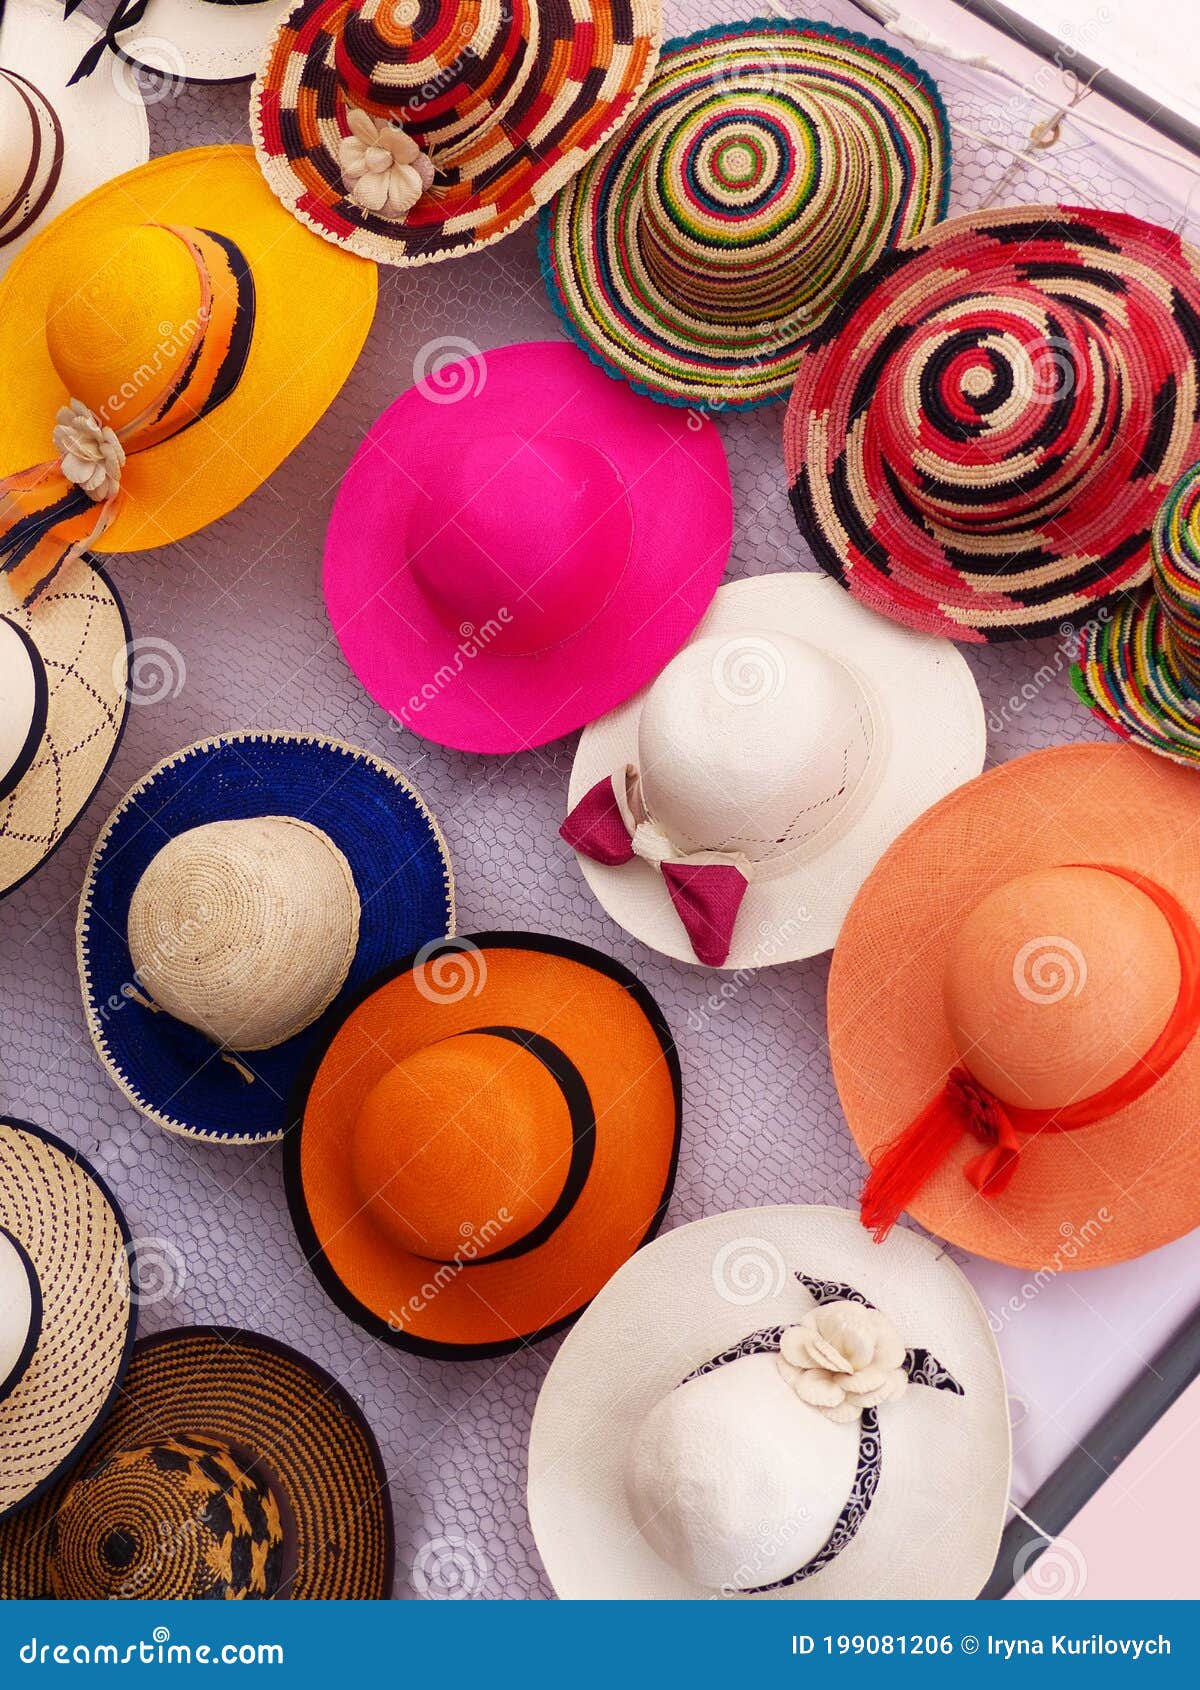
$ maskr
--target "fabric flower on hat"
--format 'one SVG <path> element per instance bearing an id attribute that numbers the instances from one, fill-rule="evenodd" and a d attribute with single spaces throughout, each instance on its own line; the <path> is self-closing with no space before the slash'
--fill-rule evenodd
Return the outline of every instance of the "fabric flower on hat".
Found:
<path id="1" fill-rule="evenodd" d="M 60 455 L 62 473 L 68 481 L 79 487 L 96 503 L 108 500 L 120 489 L 120 473 L 127 457 L 117 435 L 110 427 L 103 425 L 92 411 L 79 400 L 73 399 L 58 411 L 52 437 L 54 448 Z"/>
<path id="2" fill-rule="evenodd" d="M 352 133 L 341 139 L 337 155 L 349 198 L 366 210 L 396 220 L 403 219 L 432 184 L 435 172 L 431 161 L 404 130 L 393 124 L 379 122 L 362 109 L 350 108 L 346 116 Z"/>
<path id="3" fill-rule="evenodd" d="M 781 1374 L 800 1399 L 839 1424 L 857 1421 L 863 1409 L 898 1399 L 909 1383 L 904 1367 L 907 1349 L 888 1321 L 876 1310 L 846 1299 L 814 1307 L 800 1322 L 783 1332 L 778 1363 Z"/>

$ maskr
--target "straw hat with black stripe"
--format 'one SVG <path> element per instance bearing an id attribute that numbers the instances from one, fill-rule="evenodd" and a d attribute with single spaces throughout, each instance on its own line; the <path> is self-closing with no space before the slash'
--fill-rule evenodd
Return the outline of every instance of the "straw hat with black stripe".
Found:
<path id="1" fill-rule="evenodd" d="M 101 1178 L 78 1152 L 38 1125 L 0 1116 L 0 1518 L 27 1507 L 48 1490 L 94 1438 L 115 1400 L 130 1357 L 135 1321 L 129 1232 L 119 1207 Z M 0 1534 L 0 1569 L 7 1561 Z"/>
<path id="2" fill-rule="evenodd" d="M 229 1329 L 187 1328 L 163 1332 L 138 1343 L 118 1402 L 87 1457 L 26 1512 L 0 1525 L 0 1599 L 221 1599 L 370 1600 L 390 1597 L 395 1562 L 389 1486 L 376 1440 L 350 1395 L 316 1363 L 268 1338 Z"/>
<path id="3" fill-rule="evenodd" d="M 385 973 L 340 1013 L 297 1090 L 285 1152 L 286 1189 L 302 1250 L 331 1298 L 374 1337 L 418 1354 L 456 1360 L 500 1355 L 536 1341 L 571 1321 L 627 1257 L 658 1230 L 673 1186 L 680 1134 L 681 1089 L 674 1042 L 658 1007 L 640 982 L 621 965 L 581 944 L 530 933 L 497 931 L 432 946 Z"/>
<path id="4" fill-rule="evenodd" d="M 105 572 L 82 558 L 64 568 L 31 607 L 17 604 L 0 575 L 0 898 L 32 875 L 65 838 L 100 786 L 115 754 L 127 719 L 130 634 L 122 602 Z"/>

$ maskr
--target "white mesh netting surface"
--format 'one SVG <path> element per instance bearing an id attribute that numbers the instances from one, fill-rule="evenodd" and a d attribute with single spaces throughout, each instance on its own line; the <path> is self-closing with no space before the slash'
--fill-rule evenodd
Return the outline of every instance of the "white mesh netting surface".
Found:
<path id="1" fill-rule="evenodd" d="M 231 1324 L 271 1334 L 316 1357 L 353 1392 L 378 1436 L 392 1480 L 398 1543 L 396 1595 L 549 1596 L 523 1504 L 529 1417 L 557 1341 L 500 1361 L 457 1366 L 409 1357 L 378 1344 L 332 1307 L 305 1266 L 286 1214 L 278 1149 L 216 1151 L 171 1137 L 139 1118 L 102 1073 L 84 1029 L 74 965 L 74 917 L 85 862 L 106 815 L 136 778 L 179 746 L 228 728 L 293 727 L 334 734 L 388 759 L 413 778 L 442 822 L 456 867 L 461 932 L 506 927 L 549 931 L 599 946 L 635 969 L 662 1005 L 679 1044 L 685 1087 L 684 1146 L 668 1228 L 718 1210 L 771 1202 L 852 1202 L 862 1174 L 831 1080 L 823 1023 L 828 959 L 763 971 L 714 1003 L 719 978 L 645 951 L 601 914 L 558 834 L 575 740 L 509 759 L 466 756 L 423 743 L 376 708 L 348 673 L 326 620 L 319 583 L 322 536 L 337 484 L 370 421 L 447 348 L 469 351 L 560 333 L 538 279 L 533 226 L 470 258 L 410 272 L 381 271 L 378 316 L 360 361 L 331 411 L 266 486 L 222 521 L 177 547 L 110 561 L 135 633 L 136 698 L 116 764 L 73 837 L 0 911 L 0 1110 L 39 1121 L 81 1148 L 116 1189 L 140 1248 L 148 1293 L 139 1316 L 143 1334 L 192 1320 Z M 1015 1399 L 1016 1501 L 1024 1501 L 1186 1314 L 1200 1285 L 1200 1245 L 1187 1239 L 1141 1263 L 1022 1290 L 1023 1275 L 967 1263 L 997 1322 Z M 1047 111 L 1002 82 L 928 57 L 956 129 L 952 213 L 996 202 L 1063 200 L 1120 208 L 1173 224 L 1181 214 L 1137 167 L 1069 122 L 1051 151 L 1022 160 L 1032 122 Z M 1054 743 L 1102 736 L 1069 693 L 1066 640 L 967 651 L 989 715 L 989 764 Z M 736 522 L 730 576 L 812 566 L 789 513 L 780 447 L 781 409 L 718 419 L 733 476 Z M 248 138 L 246 86 L 170 88 L 151 108 L 152 151 Z M 749 0 L 665 0 L 668 35 L 764 10 Z M 848 2 L 809 7 L 807 14 L 878 34 Z M 1011 1297 L 1022 1299 L 1020 1319 L 1003 1312 Z"/>

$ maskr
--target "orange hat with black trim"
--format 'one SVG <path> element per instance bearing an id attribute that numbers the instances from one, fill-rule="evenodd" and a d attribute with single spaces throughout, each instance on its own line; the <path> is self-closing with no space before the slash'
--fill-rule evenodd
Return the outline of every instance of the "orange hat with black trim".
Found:
<path id="1" fill-rule="evenodd" d="M 416 1354 L 461 1360 L 500 1355 L 546 1336 L 576 1317 L 623 1262 L 658 1230 L 673 1186 L 680 1136 L 681 1086 L 674 1041 L 656 1003 L 629 970 L 586 946 L 541 935 L 499 932 L 437 942 L 379 977 L 339 1020 L 301 1085 L 284 1155 L 288 1197 L 301 1246 L 331 1299 L 375 1336 Z"/>

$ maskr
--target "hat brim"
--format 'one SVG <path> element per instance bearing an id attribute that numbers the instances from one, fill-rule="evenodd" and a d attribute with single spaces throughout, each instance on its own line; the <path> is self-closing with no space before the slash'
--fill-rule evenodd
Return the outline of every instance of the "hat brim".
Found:
<path id="1" fill-rule="evenodd" d="M 0 898 L 7 896 L 34 874 L 64 841 L 101 786 L 117 752 L 129 713 L 128 674 L 131 635 L 123 603 L 105 572 L 82 557 L 63 569 L 31 607 L 0 606 L 0 612 L 17 626 L 37 649 L 47 681 L 45 730 L 21 779 L 0 801 Z"/>
<path id="2" fill-rule="evenodd" d="M 457 1361 L 499 1356 L 538 1341 L 571 1322 L 617 1268 L 659 1228 L 673 1187 L 681 1133 L 681 1081 L 674 1043 L 661 1011 L 640 982 L 619 964 L 583 945 L 535 934 L 499 932 L 471 935 L 446 948 L 444 965 L 455 977 L 439 984 L 438 951 L 413 958 L 368 987 L 328 1037 L 300 1085 L 284 1158 L 288 1200 L 302 1251 L 333 1302 L 374 1336 L 411 1353 Z M 355 1182 L 347 1152 L 355 1119 L 367 1094 L 394 1064 L 433 1041 L 494 1024 L 522 1029 L 548 1038 L 580 1072 L 595 1118 L 594 1154 L 586 1179 L 567 1212 L 544 1242 L 521 1254 L 489 1261 L 465 1250 L 455 1271 L 403 1248 L 377 1226 Z"/>
<path id="3" fill-rule="evenodd" d="M 117 179 L 70 208 L 25 249 L 0 285 L 0 360 L 10 401 L 0 412 L 0 476 L 46 461 L 56 411 L 71 398 L 51 359 L 45 336 L 29 326 L 40 323 L 62 278 L 88 268 L 90 253 L 108 250 L 114 223 L 133 228 L 148 222 L 210 227 L 237 243 L 253 272 L 256 300 L 254 330 L 244 370 L 235 390 L 210 413 L 159 446 L 129 456 L 122 471 L 122 497 L 113 522 L 94 548 L 103 553 L 145 550 L 180 540 L 234 509 L 263 483 L 324 415 L 355 363 L 373 319 L 378 282 L 375 267 L 314 243 L 285 215 L 264 183 L 249 147 L 216 146 L 171 153 Z"/>
<path id="4" fill-rule="evenodd" d="M 1149 570 L 1151 528 L 1163 500 L 1180 473 L 1200 458 L 1200 354 L 1194 325 L 1200 316 L 1200 253 L 1177 235 L 1124 213 L 1054 205 L 997 208 L 944 222 L 884 258 L 848 291 L 815 338 L 797 380 L 785 421 L 784 443 L 791 502 L 801 532 L 821 566 L 869 608 L 918 630 L 973 644 L 1060 633 L 1065 620 L 1083 618 L 1107 598 L 1144 582 Z M 1074 310 L 1115 339 L 1124 411 L 1112 424 L 1104 446 L 1108 455 L 1063 508 L 1032 518 L 1018 533 L 1012 515 L 972 534 L 937 528 L 914 504 L 870 443 L 870 395 L 885 386 L 889 363 L 923 326 L 932 301 L 982 305 L 1007 288 L 1026 302 L 1038 291 L 1050 322 Z M 1088 421 L 1062 412 L 1079 388 L 1062 373 L 1061 334 L 1047 336 L 1057 409 L 1050 417 L 1060 433 L 1023 444 L 1034 479 L 1060 461 Z M 930 433 L 929 458 L 958 455 L 957 425 L 936 418 L 934 403 L 922 401 L 921 416 Z"/>
<path id="5" fill-rule="evenodd" d="M 79 14 L 64 18 L 60 0 L 9 0 L 3 23 L 3 65 L 34 84 L 54 108 L 65 137 L 59 180 L 37 222 L 13 241 L 0 247 L 0 278 L 40 228 L 52 222 L 61 212 L 112 178 L 144 164 L 149 156 L 149 125 L 146 107 L 135 85 L 119 89 L 112 78 L 97 74 L 69 87 L 76 66 L 101 33 L 100 26 Z"/>
<path id="6" fill-rule="evenodd" d="M 1010 1433 L 1003 1370 L 985 1312 L 967 1281 L 935 1244 L 901 1228 L 878 1247 L 849 1212 L 829 1207 L 773 1206 L 709 1217 L 669 1232 L 630 1260 L 609 1282 L 559 1350 L 539 1394 L 530 1433 L 528 1507 L 536 1546 L 557 1595 L 565 1599 L 702 1599 L 714 1596 L 660 1559 L 634 1523 L 625 1487 L 626 1460 L 634 1434 L 649 1410 L 692 1371 L 758 1329 L 794 1323 L 813 1305 L 794 1273 L 850 1284 L 883 1312 L 907 1343 L 929 1349 L 965 1389 L 962 1397 L 915 1389 L 880 1410 L 883 1472 L 869 1512 L 849 1545 L 819 1572 L 789 1587 L 733 1600 L 946 1599 L 976 1597 L 993 1567 L 1007 1510 L 1011 1463 Z"/>
<path id="7" fill-rule="evenodd" d="M 388 1479 L 376 1440 L 354 1401 L 335 1379 L 306 1357 L 270 1339 L 228 1328 L 180 1328 L 157 1334 L 136 1344 L 120 1397 L 91 1451 L 94 1461 L 186 1431 L 224 1443 L 263 1462 L 283 1490 L 296 1535 L 294 1576 L 284 1595 L 297 1600 L 378 1600 L 390 1597 L 394 1573 L 394 1533 Z M 70 1485 L 66 1477 L 33 1508 L 0 1526 L 0 1599 L 32 1599 L 50 1596 L 50 1527 Z"/>
<path id="8" fill-rule="evenodd" d="M 339 82 L 326 101 L 320 72 L 335 52 L 335 33 L 345 18 L 345 0 L 303 0 L 284 21 L 265 57 L 251 94 L 251 130 L 265 178 L 285 206 L 324 240 L 383 264 L 415 267 L 490 246 L 529 219 L 630 116 L 656 65 L 661 37 L 660 0 L 625 0 L 619 11 L 606 3 L 584 14 L 543 12 L 536 57 L 522 93 L 470 150 L 461 152 L 403 222 L 367 212 L 346 194 L 337 153 L 339 140 L 349 134 L 346 97 Z M 323 98 L 311 98 L 320 84 Z"/>
<path id="9" fill-rule="evenodd" d="M 481 355 L 476 374 L 464 366 L 455 403 L 428 401 L 419 386 L 409 389 L 375 423 L 344 478 L 330 521 L 325 547 L 324 590 L 331 622 L 350 666 L 374 699 L 423 737 L 462 750 L 491 753 L 517 751 L 548 743 L 612 708 L 651 679 L 686 639 L 705 610 L 723 574 L 732 538 L 732 501 L 727 460 L 715 426 L 668 417 L 603 378 L 574 348 L 556 341 L 502 347 Z M 487 428 L 516 431 L 535 444 L 539 434 L 575 436 L 599 448 L 618 470 L 627 488 L 635 533 L 630 559 L 607 603 L 583 630 L 549 649 L 523 656 L 499 651 L 483 629 L 448 627 L 425 596 L 403 552 L 404 528 L 420 497 L 420 462 L 471 444 Z"/>
<path id="10" fill-rule="evenodd" d="M 0 1403 L 0 1519 L 34 1504 L 91 1443 L 118 1396 L 134 1340 L 135 1312 L 131 1241 L 125 1218 L 104 1181 L 81 1154 L 37 1125 L 0 1116 L 0 1225 L 13 1235 L 34 1266 L 42 1305 L 41 1330 L 24 1370 Z M 0 1535 L 0 1569 L 7 1564 Z"/>
<path id="11" fill-rule="evenodd" d="M 961 654 L 946 642 L 916 636 L 868 613 L 820 575 L 797 573 L 752 577 L 721 587 L 695 638 L 784 632 L 838 658 L 856 674 L 872 705 L 878 745 L 873 787 L 846 830 L 819 852 L 774 877 L 752 880 L 742 900 L 724 969 L 731 970 L 791 962 L 832 948 L 855 893 L 886 848 L 925 808 L 982 770 L 987 729 L 978 688 Z M 680 961 L 696 963 L 695 954 L 658 867 L 639 858 L 611 867 L 579 854 L 580 869 L 606 912 L 640 942 Z M 588 727 L 581 738 L 571 774 L 568 807 L 573 807 L 596 783 L 638 763 L 638 733 L 645 692 Z"/>
<path id="12" fill-rule="evenodd" d="M 123 58 L 170 79 L 214 83 L 248 80 L 256 74 L 269 41 L 293 5 L 295 0 L 258 0 L 254 3 L 225 4 L 214 14 L 214 0 L 152 0 L 143 19 L 116 38 Z"/>
<path id="13" fill-rule="evenodd" d="M 1188 823 L 1197 806 L 1193 774 L 1127 745 L 1058 746 L 1005 763 L 952 794 L 913 824 L 882 859 L 849 913 L 834 955 L 828 989 L 829 1038 L 835 1084 L 850 1129 L 866 1161 L 904 1130 L 940 1088 L 960 1057 L 947 1024 L 942 989 L 950 946 L 963 919 L 989 893 L 1015 876 L 1065 864 L 1095 862 L 1135 869 L 1168 889 L 1188 910 L 1200 916 L 1200 864 Z M 1200 1038 L 1138 1101 L 1092 1126 L 1038 1134 L 1025 1143 L 1017 1173 L 1002 1194 L 984 1198 L 963 1175 L 973 1150 L 959 1145 L 923 1186 L 907 1211 L 927 1229 L 982 1257 L 1018 1268 L 1090 1269 L 1135 1258 L 1192 1230 L 1200 1221 L 1200 1131 L 1194 1106 L 1200 1083 Z M 1064 1240 L 1090 1224 L 1087 1248 L 1064 1253 Z"/>
<path id="14" fill-rule="evenodd" d="M 1191 768 L 1200 763 L 1200 698 L 1184 684 L 1165 647 L 1161 606 L 1151 586 L 1140 596 L 1118 600 L 1107 617 L 1089 622 L 1083 631 L 1079 662 L 1072 667 L 1071 680 L 1077 696 L 1100 722 L 1127 740 Z"/>
<path id="15" fill-rule="evenodd" d="M 364 752 L 331 740 L 288 733 L 246 732 L 201 742 L 167 759 L 135 786 L 107 822 L 90 860 L 80 904 L 77 949 L 86 1020 L 98 1054 L 113 1081 L 142 1114 L 174 1133 L 224 1144 L 258 1143 L 280 1137 L 289 1123 L 288 1095 L 310 1051 L 366 981 L 392 962 L 455 929 L 453 876 L 444 838 L 419 794 L 398 772 Z M 130 900 L 146 867 L 168 839 L 208 822 L 268 815 L 297 815 L 329 836 L 346 857 L 353 874 L 362 912 L 357 950 L 342 990 L 316 1022 L 272 1049 L 238 1053 L 238 1062 L 255 1076 L 250 1084 L 201 1033 L 129 994 L 137 978 L 127 939 Z"/>
<path id="16" fill-rule="evenodd" d="M 945 214 L 950 184 L 950 126 L 937 85 L 915 62 L 883 41 L 825 24 L 783 17 L 725 24 L 665 44 L 654 76 L 633 118 L 540 214 L 538 254 L 549 299 L 565 328 L 612 377 L 629 382 L 640 392 L 674 405 L 740 410 L 783 401 L 791 390 L 814 322 L 798 330 L 793 316 L 777 323 L 701 320 L 668 298 L 640 254 L 637 233 L 639 193 L 646 153 L 658 130 L 700 87 L 752 99 L 757 86 L 768 93 L 793 81 L 801 97 L 814 73 L 812 47 L 841 62 L 835 89 L 858 73 L 862 100 L 903 99 L 907 108 L 920 109 L 927 128 L 927 155 L 918 159 L 909 131 L 895 149 L 895 184 L 908 172 L 907 197 L 898 191 L 875 244 L 859 255 L 845 279 L 847 284 L 887 246 L 912 237 Z M 890 143 L 900 126 L 895 117 L 883 127 Z"/>

